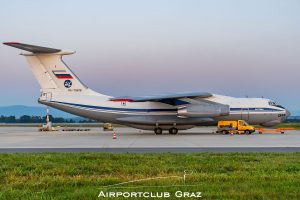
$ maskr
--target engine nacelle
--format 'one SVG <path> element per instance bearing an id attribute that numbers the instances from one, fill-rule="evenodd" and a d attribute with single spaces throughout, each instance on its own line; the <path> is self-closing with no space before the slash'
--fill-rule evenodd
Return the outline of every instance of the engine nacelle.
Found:
<path id="1" fill-rule="evenodd" d="M 191 104 L 186 107 L 178 109 L 178 116 L 181 117 L 211 117 L 224 116 L 229 115 L 230 110 L 229 105 L 221 104 Z"/>

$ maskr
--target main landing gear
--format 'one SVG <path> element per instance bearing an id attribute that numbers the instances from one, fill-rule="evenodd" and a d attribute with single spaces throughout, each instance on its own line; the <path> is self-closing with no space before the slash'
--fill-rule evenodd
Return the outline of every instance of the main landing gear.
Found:
<path id="1" fill-rule="evenodd" d="M 178 133 L 178 129 L 174 127 L 170 129 L 169 128 L 169 133 L 175 135 Z"/>
<path id="2" fill-rule="evenodd" d="M 159 127 L 156 127 L 154 130 L 155 134 L 157 135 L 161 135 L 163 130 Z"/>
<path id="3" fill-rule="evenodd" d="M 169 129 L 169 134 L 175 135 L 178 134 L 178 129 L 174 127 Z M 163 131 L 160 127 L 156 127 L 154 130 L 155 134 L 157 135 L 161 135 Z"/>

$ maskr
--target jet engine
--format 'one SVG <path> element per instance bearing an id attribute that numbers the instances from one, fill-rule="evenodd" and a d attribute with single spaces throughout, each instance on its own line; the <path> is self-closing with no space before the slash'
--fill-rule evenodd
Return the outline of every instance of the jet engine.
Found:
<path id="1" fill-rule="evenodd" d="M 211 117 L 224 116 L 229 115 L 230 110 L 229 105 L 221 104 L 213 104 L 207 103 L 205 104 L 192 104 L 185 107 L 181 108 L 178 109 L 178 117 Z"/>

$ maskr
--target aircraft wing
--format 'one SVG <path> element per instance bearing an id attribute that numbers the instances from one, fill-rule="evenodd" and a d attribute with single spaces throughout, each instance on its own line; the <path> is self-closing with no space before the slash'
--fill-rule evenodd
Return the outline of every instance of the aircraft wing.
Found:
<path id="1" fill-rule="evenodd" d="M 159 95 L 140 97 L 120 97 L 109 99 L 112 101 L 120 101 L 139 102 L 144 102 L 148 101 L 153 102 L 160 102 L 169 104 L 173 105 L 177 105 L 180 100 L 178 99 L 187 98 L 207 98 L 212 96 L 212 94 L 211 93 L 203 92 L 198 92 L 194 93 L 187 93 L 175 94 Z"/>

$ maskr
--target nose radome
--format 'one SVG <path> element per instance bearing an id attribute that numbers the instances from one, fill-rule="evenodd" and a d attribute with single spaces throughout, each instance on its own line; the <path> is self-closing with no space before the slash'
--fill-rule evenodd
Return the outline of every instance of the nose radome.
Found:
<path id="1" fill-rule="evenodd" d="M 286 108 L 285 110 L 286 111 L 286 115 L 288 118 L 291 114 Z"/>

